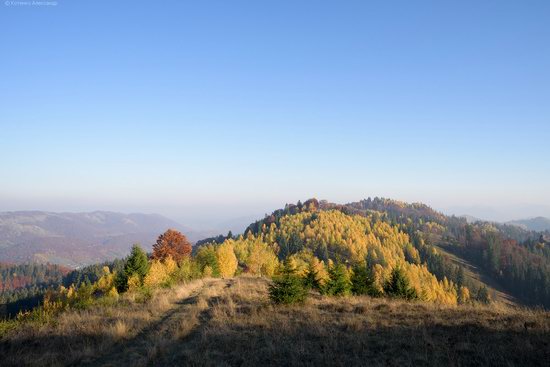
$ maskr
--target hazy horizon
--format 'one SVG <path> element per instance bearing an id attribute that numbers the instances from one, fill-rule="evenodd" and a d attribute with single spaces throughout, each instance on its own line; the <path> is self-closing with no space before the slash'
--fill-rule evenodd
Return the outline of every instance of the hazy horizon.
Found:
<path id="1" fill-rule="evenodd" d="M 0 61 L 0 168 L 0 211 L 15 210 L 157 212 L 191 227 L 218 226 L 226 221 L 268 213 L 288 203 L 313 197 L 343 203 L 376 196 L 424 203 L 447 214 L 468 215 L 499 221 L 550 215 L 550 48 L 544 46 L 550 38 L 550 3 L 541 1 L 524 4 L 512 1 L 443 3 L 435 1 L 395 4 L 351 2 L 303 3 L 288 2 L 264 3 L 193 3 L 170 1 L 160 4 L 129 2 L 58 2 L 56 6 L 5 6 L 0 13 L 6 31 L 0 50 L 4 56 Z"/>
<path id="2" fill-rule="evenodd" d="M 253 206 L 230 208 L 192 207 L 186 211 L 191 212 L 191 208 L 199 213 L 188 214 L 176 208 L 169 210 L 154 207 L 130 208 L 108 206 L 102 207 L 89 207 L 85 206 L 68 209 L 61 207 L 14 207 L 6 209 L 0 208 L 0 212 L 15 211 L 30 211 L 35 210 L 53 212 L 69 212 L 76 213 L 81 212 L 108 211 L 119 212 L 128 214 L 133 213 L 159 214 L 175 221 L 191 230 L 219 232 L 223 233 L 229 230 L 238 233 L 243 231 L 247 225 L 273 211 L 282 208 L 287 203 L 294 203 L 298 200 L 283 202 L 269 206 Z M 427 202 L 423 203 L 444 214 L 460 216 L 469 215 L 482 220 L 502 222 L 539 217 L 545 217 L 550 218 L 550 207 L 529 205 L 508 207 L 458 206 L 445 208 L 434 206 Z M 345 203 L 366 199 L 368 195 L 360 199 L 348 201 L 337 201 L 329 200 L 330 202 Z M 309 198 L 297 199 L 303 201 Z M 413 200 L 407 202 L 421 202 Z"/>

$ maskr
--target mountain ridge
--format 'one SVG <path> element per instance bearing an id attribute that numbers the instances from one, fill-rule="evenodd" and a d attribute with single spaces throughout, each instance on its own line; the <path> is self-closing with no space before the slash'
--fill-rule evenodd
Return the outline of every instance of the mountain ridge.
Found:
<path id="1" fill-rule="evenodd" d="M 550 231 L 550 219 L 542 216 L 533 217 L 529 218 L 514 220 L 506 222 L 506 224 L 519 226 L 520 227 L 529 230 L 538 231 L 536 232 Z"/>
<path id="2" fill-rule="evenodd" d="M 59 212 L 29 210 L 0 212 L 0 261 L 15 262 L 48 262 L 73 267 L 99 262 L 125 256 L 133 243 L 140 243 L 146 248 L 150 248 L 156 237 L 167 229 L 172 228 L 185 231 L 192 242 L 203 236 L 174 221 L 159 214 L 123 213 L 109 211 L 75 212 Z"/>

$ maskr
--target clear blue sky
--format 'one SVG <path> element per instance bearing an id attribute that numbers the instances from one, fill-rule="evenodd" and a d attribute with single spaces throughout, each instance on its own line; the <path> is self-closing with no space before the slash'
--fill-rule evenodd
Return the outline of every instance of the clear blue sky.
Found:
<path id="1" fill-rule="evenodd" d="M 316 197 L 338 202 L 354 201 L 369 196 L 382 196 L 411 201 L 422 201 L 442 210 L 501 219 L 550 214 L 550 1 L 147 1 L 58 1 L 56 7 L 2 3 L 0 10 L 0 209 L 155 211 L 189 224 L 208 226 L 233 217 L 262 214 L 290 202 Z"/>

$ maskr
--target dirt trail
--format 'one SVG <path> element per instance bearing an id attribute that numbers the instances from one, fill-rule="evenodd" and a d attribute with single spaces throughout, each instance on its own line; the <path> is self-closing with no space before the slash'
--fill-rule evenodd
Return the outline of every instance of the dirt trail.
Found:
<path id="1" fill-rule="evenodd" d="M 134 366 L 159 365 L 158 359 L 169 351 L 176 341 L 180 344 L 193 334 L 202 324 L 207 323 L 207 309 L 215 295 L 221 289 L 230 286 L 232 280 L 212 279 L 204 282 L 202 286 L 187 296 L 175 302 L 174 306 L 165 313 L 139 332 L 134 338 L 116 343 L 107 351 L 91 361 L 81 361 L 78 366 Z"/>
<path id="2" fill-rule="evenodd" d="M 202 341 L 202 332 L 209 322 L 212 317 L 211 313 L 212 307 L 219 302 L 224 290 L 232 287 L 235 283 L 235 279 L 223 281 L 223 287 L 217 287 L 215 290 L 215 295 L 208 297 L 207 306 L 198 314 L 197 321 L 197 325 L 186 335 L 179 338 L 173 338 L 170 343 L 163 345 L 163 348 L 148 365 L 157 367 L 164 366 L 187 365 L 189 361 L 188 360 L 189 353 L 194 353 L 198 350 Z"/>

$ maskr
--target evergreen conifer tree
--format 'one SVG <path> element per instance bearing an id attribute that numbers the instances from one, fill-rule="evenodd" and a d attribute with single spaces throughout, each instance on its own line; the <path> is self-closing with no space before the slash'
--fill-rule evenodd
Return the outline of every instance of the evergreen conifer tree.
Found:
<path id="1" fill-rule="evenodd" d="M 348 272 L 344 264 L 337 264 L 329 268 L 329 279 L 325 287 L 324 292 L 325 294 L 333 296 L 345 296 L 350 294 L 352 285 L 349 276 Z"/>
<path id="2" fill-rule="evenodd" d="M 130 255 L 127 258 L 124 266 L 124 270 L 117 274 L 115 281 L 116 287 L 119 293 L 125 292 L 128 288 L 128 279 L 135 275 L 139 278 L 140 282 L 143 283 L 143 279 L 147 274 L 149 269 L 149 265 L 146 253 L 142 250 L 140 246 L 136 244 L 137 245 L 133 245 Z"/>
<path id="3" fill-rule="evenodd" d="M 307 270 L 303 280 L 304 286 L 307 289 L 314 289 L 319 290 L 321 289 L 321 285 L 318 278 L 318 272 L 315 268 L 313 264 L 314 263 L 310 263 Z"/>
<path id="4" fill-rule="evenodd" d="M 391 297 L 395 297 L 402 298 L 409 300 L 417 299 L 418 297 L 416 290 L 410 286 L 409 281 L 406 275 L 402 269 L 397 265 L 392 271 L 390 278 L 384 286 L 385 293 Z"/>
<path id="5" fill-rule="evenodd" d="M 303 282 L 297 274 L 295 269 L 291 262 L 287 259 L 282 270 L 280 276 L 274 278 L 273 283 L 269 287 L 269 294 L 270 298 L 274 303 L 281 304 L 286 304 L 301 303 L 307 298 L 307 291 L 304 287 Z"/>
<path id="6" fill-rule="evenodd" d="M 369 295 L 373 297 L 377 297 L 380 296 L 380 291 L 376 287 L 374 283 L 374 278 L 369 270 L 367 269 L 366 264 L 360 264 L 353 267 L 353 273 L 351 279 L 352 286 L 351 290 L 354 295 Z"/>

